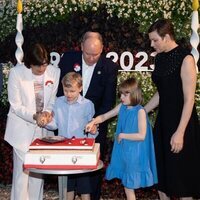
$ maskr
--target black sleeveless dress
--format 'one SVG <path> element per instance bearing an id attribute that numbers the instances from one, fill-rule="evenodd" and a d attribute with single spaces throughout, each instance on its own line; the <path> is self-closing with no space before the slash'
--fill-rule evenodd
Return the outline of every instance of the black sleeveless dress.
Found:
<path id="1" fill-rule="evenodd" d="M 194 105 L 192 114 L 186 129 L 184 139 L 184 146 L 182 151 L 177 154 L 171 152 L 171 148 L 170 141 L 171 137 L 176 130 L 178 126 L 181 116 L 184 101 L 183 98 L 183 94 L 182 83 L 180 73 L 182 63 L 184 58 L 188 55 L 190 55 L 190 51 L 178 46 L 167 53 L 159 53 L 155 59 L 155 69 L 152 75 L 152 79 L 156 86 L 160 97 L 158 113 L 154 129 L 154 142 L 155 146 L 158 175 L 158 182 L 157 189 L 165 193 L 169 196 L 180 197 L 200 197 L 200 130 L 195 105 Z"/>

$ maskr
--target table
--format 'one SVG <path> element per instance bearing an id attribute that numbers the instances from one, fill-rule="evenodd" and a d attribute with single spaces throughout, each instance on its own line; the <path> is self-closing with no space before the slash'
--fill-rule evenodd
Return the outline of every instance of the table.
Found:
<path id="1" fill-rule="evenodd" d="M 43 174 L 54 175 L 58 175 L 59 194 L 59 200 L 67 200 L 67 175 L 74 174 L 79 174 L 91 172 L 99 170 L 102 168 L 103 168 L 103 162 L 100 160 L 98 165 L 96 169 L 88 170 L 55 170 L 57 169 L 53 170 L 43 169 L 31 168 L 27 169 L 28 171 L 32 173 Z M 64 175 L 66 176 L 61 176 Z"/>

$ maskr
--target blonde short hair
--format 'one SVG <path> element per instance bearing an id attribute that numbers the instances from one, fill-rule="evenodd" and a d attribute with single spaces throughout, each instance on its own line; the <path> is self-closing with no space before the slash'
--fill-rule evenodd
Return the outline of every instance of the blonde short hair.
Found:
<path id="1" fill-rule="evenodd" d="M 61 82 L 62 82 L 63 87 L 68 87 L 66 88 L 72 87 L 72 84 L 77 83 L 78 87 L 82 87 L 82 79 L 81 75 L 75 72 L 70 72 L 68 73 L 63 77 Z"/>

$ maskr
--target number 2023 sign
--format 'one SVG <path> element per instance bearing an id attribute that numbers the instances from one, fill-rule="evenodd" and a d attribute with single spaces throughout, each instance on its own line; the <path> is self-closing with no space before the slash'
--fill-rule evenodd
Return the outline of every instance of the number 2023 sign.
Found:
<path id="1" fill-rule="evenodd" d="M 141 52 L 137 52 L 134 57 L 132 53 L 128 51 L 126 51 L 122 53 L 120 57 L 118 55 L 116 52 L 111 52 L 107 53 L 106 57 L 109 58 L 111 58 L 113 62 L 119 62 L 119 64 L 121 68 L 122 69 L 118 71 L 153 71 L 154 69 L 154 64 L 149 64 L 149 66 L 144 65 L 147 63 L 148 59 L 149 58 L 147 53 L 142 51 Z M 155 52 L 154 52 L 150 54 L 151 57 L 155 57 Z M 134 62 L 136 57 L 137 61 L 136 65 Z"/>
<path id="2" fill-rule="evenodd" d="M 108 52 L 106 55 L 106 57 L 111 59 L 114 62 L 118 62 L 121 68 L 119 71 L 153 71 L 154 69 L 154 64 L 149 64 L 149 66 L 146 65 L 148 62 L 149 57 L 147 53 L 142 51 L 140 52 L 138 52 L 133 56 L 132 52 L 126 51 L 119 56 L 116 52 Z M 51 55 L 51 63 L 55 66 L 57 67 L 60 61 L 60 55 L 56 52 L 51 52 L 50 57 Z M 156 53 L 154 52 L 153 51 L 150 55 L 150 57 L 155 57 Z M 135 59 L 137 59 L 137 63 L 135 65 Z"/>

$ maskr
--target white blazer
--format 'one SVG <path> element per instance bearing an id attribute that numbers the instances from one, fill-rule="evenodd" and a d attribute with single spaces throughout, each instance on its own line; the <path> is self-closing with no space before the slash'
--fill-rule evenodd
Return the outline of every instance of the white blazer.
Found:
<path id="1" fill-rule="evenodd" d="M 39 128 L 36 124 L 36 120 L 33 120 L 33 116 L 36 112 L 36 106 L 34 88 L 34 83 L 32 74 L 32 70 L 27 68 L 23 63 L 12 68 L 9 75 L 8 84 L 8 98 L 10 105 L 10 109 L 8 115 L 6 129 L 4 138 L 11 146 L 24 152 L 27 152 L 29 146 L 33 140 L 36 129 L 43 133 L 43 135 L 52 135 L 53 133 L 43 128 Z M 60 69 L 53 66 L 52 65 L 48 65 L 45 71 L 44 76 L 44 108 L 43 110 L 51 112 L 56 96 L 59 81 L 60 73 Z"/>

